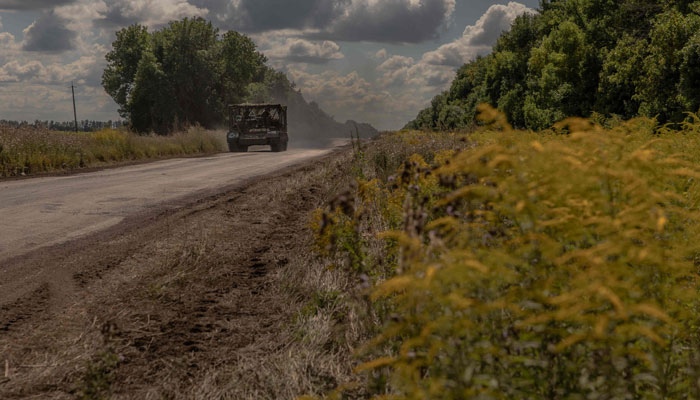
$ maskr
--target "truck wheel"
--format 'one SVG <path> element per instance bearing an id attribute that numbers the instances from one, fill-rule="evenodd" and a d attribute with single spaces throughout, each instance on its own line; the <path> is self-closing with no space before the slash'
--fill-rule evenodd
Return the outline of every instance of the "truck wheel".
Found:
<path id="1" fill-rule="evenodd" d="M 283 151 L 282 146 L 281 144 L 275 144 L 271 145 L 271 151 L 274 152 L 279 152 Z"/>

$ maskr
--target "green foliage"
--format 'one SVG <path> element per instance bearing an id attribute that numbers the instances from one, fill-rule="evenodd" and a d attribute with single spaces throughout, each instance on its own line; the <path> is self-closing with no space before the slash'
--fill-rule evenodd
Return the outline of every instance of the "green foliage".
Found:
<path id="1" fill-rule="evenodd" d="M 104 351 L 98 355 L 96 359 L 90 362 L 79 385 L 78 392 L 76 397 L 81 400 L 99 400 L 111 398 L 110 392 L 111 386 L 114 380 L 114 370 L 118 367 L 119 359 L 117 355 L 111 351 Z"/>
<path id="2" fill-rule="evenodd" d="M 696 31 L 681 52 L 682 61 L 680 67 L 680 92 L 684 99 L 684 106 L 688 109 L 693 110 L 700 109 L 700 92 L 698 89 L 698 82 L 700 82 L 700 29 Z"/>
<path id="3" fill-rule="evenodd" d="M 113 44 L 113 50 L 106 55 L 108 65 L 103 74 L 103 86 L 108 94 L 111 96 L 120 107 L 120 114 L 123 116 L 129 116 L 129 111 L 127 105 L 134 86 L 137 70 L 144 53 L 147 52 L 149 44 L 149 35 L 145 27 L 138 25 L 133 25 L 116 32 L 117 39 Z"/>
<path id="4" fill-rule="evenodd" d="M 700 362 L 698 327 L 698 270 L 700 250 L 696 239 L 700 231 L 700 117 L 693 114 L 675 130 L 658 126 L 655 120 L 635 119 L 607 129 L 583 119 L 568 119 L 541 133 L 512 130 L 503 114 L 484 106 L 479 120 L 486 126 L 467 137 L 472 144 L 461 152 L 433 150 L 428 156 L 406 156 L 389 179 L 359 180 L 353 214 L 343 210 L 344 221 L 364 239 L 354 251 L 372 255 L 373 237 L 386 241 L 380 255 L 370 257 L 367 266 L 376 284 L 371 294 L 375 307 L 384 307 L 382 332 L 364 348 L 369 361 L 357 369 L 386 377 L 387 386 L 374 394 L 397 399 L 598 398 L 698 398 Z M 380 142 L 409 141 L 420 153 L 433 134 L 401 132 L 380 138 Z M 370 156 L 362 168 L 367 171 L 390 164 L 384 157 Z M 330 209 L 326 218 L 331 221 L 342 211 Z"/>
<path id="5" fill-rule="evenodd" d="M 152 53 L 146 51 L 139 62 L 134 81 L 134 88 L 131 92 L 127 107 L 131 111 L 129 116 L 132 129 L 140 132 L 147 132 L 151 130 L 158 132 L 167 132 L 171 127 L 176 115 L 175 95 L 166 75 Z"/>
<path id="6" fill-rule="evenodd" d="M 248 87 L 253 83 L 265 84 L 269 68 L 265 66 L 266 58 L 258 52 L 252 40 L 244 35 L 231 31 L 221 35 L 211 23 L 200 18 L 186 19 L 174 21 L 157 31 L 150 33 L 143 26 L 133 25 L 117 32 L 117 39 L 113 44 L 113 50 L 106 55 L 108 65 L 103 74 L 103 86 L 120 107 L 120 114 L 131 122 L 132 128 L 139 132 L 167 133 L 180 127 L 197 124 L 209 128 L 215 127 L 224 121 L 227 105 L 240 102 L 248 96 Z M 278 93 L 280 89 L 275 87 L 270 89 Z M 291 90 L 288 84 L 285 90 Z"/>
<path id="7" fill-rule="evenodd" d="M 594 113 L 610 118 L 620 117 L 626 119 L 638 116 L 655 117 L 662 123 L 681 123 L 686 117 L 686 112 L 696 112 L 700 107 L 700 98 L 696 89 L 700 84 L 700 35 L 700 1 L 621 0 L 552 0 L 541 2 L 539 14 L 522 16 L 516 19 L 509 32 L 502 33 L 491 55 L 471 61 L 459 70 L 449 91 L 437 96 L 428 109 L 422 111 L 406 127 L 414 129 L 465 129 L 475 125 L 478 104 L 486 102 L 504 112 L 515 127 L 537 130 L 544 129 L 569 116 L 589 117 Z"/>

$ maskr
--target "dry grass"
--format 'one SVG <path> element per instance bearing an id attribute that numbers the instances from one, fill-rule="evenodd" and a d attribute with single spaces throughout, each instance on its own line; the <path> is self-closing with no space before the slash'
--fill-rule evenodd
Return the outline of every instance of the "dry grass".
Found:
<path id="1" fill-rule="evenodd" d="M 139 160 L 164 158 L 178 156 L 219 152 L 225 150 L 225 144 L 220 134 L 196 128 L 169 136 L 140 136 L 124 130 L 105 129 L 97 132 L 85 133 L 58 132 L 37 128 L 16 128 L 8 126 L 0 126 L 0 178 L 66 170 L 71 170 Z"/>
<path id="2" fill-rule="evenodd" d="M 231 364 L 230 374 L 213 371 L 184 398 L 269 399 L 294 399 L 304 394 L 324 394 L 344 384 L 358 380 L 353 374 L 355 346 L 370 337 L 363 317 L 364 311 L 359 307 L 365 291 L 357 277 L 340 268 L 333 268 L 328 259 L 319 257 L 312 251 L 313 241 L 310 230 L 300 231 L 297 240 L 302 244 L 284 267 L 276 270 L 269 277 L 269 291 L 290 309 L 289 320 L 283 322 L 283 329 L 272 332 L 256 341 L 254 345 L 245 348 Z M 297 174 L 284 181 L 274 181 L 269 188 L 274 200 L 272 204 L 289 204 L 289 200 L 311 188 L 314 198 L 306 199 L 320 206 L 353 183 L 348 179 L 349 154 L 345 153 L 332 161 L 302 174 Z"/>
<path id="3" fill-rule="evenodd" d="M 305 394 L 325 394 L 340 385 L 364 380 L 353 375 L 355 345 L 369 339 L 372 329 L 366 324 L 366 287 L 361 279 L 340 267 L 343 261 L 319 257 L 313 251 L 314 241 L 309 222 L 311 213 L 351 186 L 349 152 L 285 175 L 251 185 L 144 227 L 135 233 L 100 242 L 100 249 L 79 252 L 56 264 L 55 268 L 78 268 L 72 279 L 79 279 L 71 305 L 60 314 L 41 314 L 0 335 L 1 357 L 10 359 L 10 381 L 0 384 L 1 398 L 224 399 L 293 399 Z"/>

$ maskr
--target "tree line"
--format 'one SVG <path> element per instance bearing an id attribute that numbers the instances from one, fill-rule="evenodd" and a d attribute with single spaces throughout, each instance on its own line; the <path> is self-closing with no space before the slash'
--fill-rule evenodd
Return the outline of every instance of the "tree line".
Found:
<path id="1" fill-rule="evenodd" d="M 28 127 L 45 129 L 53 131 L 75 131 L 75 121 L 69 121 L 37 120 L 33 122 L 9 120 L 2 119 L 0 122 L 0 126 L 23 127 Z M 101 130 L 107 128 L 118 129 L 125 125 L 125 121 L 112 121 L 78 120 L 78 131 L 83 132 L 92 132 Z"/>
<path id="2" fill-rule="evenodd" d="M 266 65 L 267 60 L 249 37 L 234 31 L 221 34 L 211 23 L 201 18 L 186 18 L 179 21 L 174 21 L 157 31 L 149 32 L 147 28 L 138 24 L 132 25 L 117 32 L 113 47 L 106 57 L 108 65 L 103 74 L 103 87 L 119 106 L 120 115 L 129 121 L 131 128 L 138 132 L 153 132 L 164 134 L 188 125 L 198 124 L 206 128 L 214 128 L 223 124 L 226 118 L 228 105 L 246 101 L 261 102 L 283 97 L 294 88 L 285 75 L 272 69 Z"/>
<path id="3" fill-rule="evenodd" d="M 700 108 L 700 0 L 542 0 L 537 15 L 524 15 L 517 18 L 509 31 L 502 34 L 490 55 L 478 58 L 460 68 L 449 90 L 438 95 L 407 127 L 415 129 L 463 129 L 475 125 L 476 107 L 482 103 L 488 103 L 504 112 L 513 126 L 536 130 L 550 127 L 553 123 L 569 116 L 591 117 L 601 119 L 627 119 L 637 116 L 656 117 L 660 123 L 678 123 L 687 118 L 687 112 L 697 112 Z"/>

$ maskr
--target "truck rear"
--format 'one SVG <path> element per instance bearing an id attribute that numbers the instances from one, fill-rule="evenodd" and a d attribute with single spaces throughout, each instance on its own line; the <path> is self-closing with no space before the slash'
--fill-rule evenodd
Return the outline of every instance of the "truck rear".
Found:
<path id="1" fill-rule="evenodd" d="M 231 152 L 247 152 L 249 147 L 256 145 L 270 146 L 273 152 L 279 152 L 286 151 L 288 146 L 287 117 L 287 107 L 279 104 L 242 104 L 230 106 L 229 125 L 229 132 L 227 136 L 228 147 Z"/>

